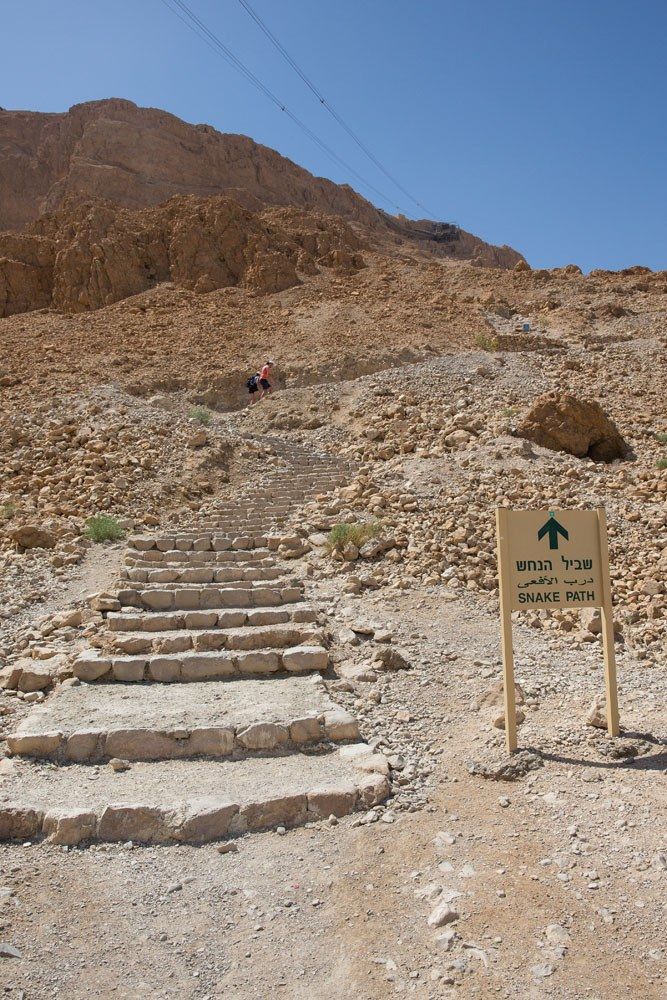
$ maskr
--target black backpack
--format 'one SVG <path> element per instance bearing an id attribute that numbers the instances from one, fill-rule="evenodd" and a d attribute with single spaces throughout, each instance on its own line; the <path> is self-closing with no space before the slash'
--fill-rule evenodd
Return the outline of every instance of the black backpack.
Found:
<path id="1" fill-rule="evenodd" d="M 246 387 L 250 390 L 256 386 L 259 379 L 259 374 L 255 374 L 248 379 L 246 383 Z"/>

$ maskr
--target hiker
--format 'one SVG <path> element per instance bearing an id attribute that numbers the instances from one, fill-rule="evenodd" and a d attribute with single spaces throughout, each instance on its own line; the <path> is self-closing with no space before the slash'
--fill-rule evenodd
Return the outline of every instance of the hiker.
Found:
<path id="1" fill-rule="evenodd" d="M 261 388 L 261 392 L 259 398 L 260 402 L 264 396 L 272 391 L 272 386 L 269 380 L 270 369 L 274 366 L 272 361 L 267 360 L 263 366 L 259 375 L 259 385 Z"/>
<path id="2" fill-rule="evenodd" d="M 250 395 L 250 406 L 255 402 L 255 395 L 258 391 L 259 386 L 258 385 L 260 378 L 260 373 L 256 373 L 247 380 L 246 384 L 248 391 Z"/>

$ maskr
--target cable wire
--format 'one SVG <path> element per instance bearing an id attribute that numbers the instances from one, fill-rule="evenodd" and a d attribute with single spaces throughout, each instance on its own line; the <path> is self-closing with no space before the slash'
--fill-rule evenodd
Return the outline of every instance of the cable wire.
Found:
<path id="1" fill-rule="evenodd" d="M 433 219 L 438 218 L 432 213 L 419 201 L 393 176 L 333 107 L 323 94 L 309 78 L 271 30 L 253 8 L 247 0 L 238 0 L 241 5 L 260 28 L 322 105 L 380 171 L 411 201 Z"/>
<path id="2" fill-rule="evenodd" d="M 242 75 L 285 114 L 321 149 L 335 162 L 357 178 L 359 182 L 377 195 L 384 201 L 400 212 L 406 214 L 404 209 L 391 198 L 371 183 L 343 159 L 286 106 L 214 33 L 197 16 L 183 0 L 160 0 L 164 5 L 204 42 Z"/>

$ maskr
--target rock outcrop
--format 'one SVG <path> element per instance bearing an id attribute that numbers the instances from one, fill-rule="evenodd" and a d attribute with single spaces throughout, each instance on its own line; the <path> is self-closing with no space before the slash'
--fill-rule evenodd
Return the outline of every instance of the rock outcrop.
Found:
<path id="1" fill-rule="evenodd" d="M 580 399 L 570 394 L 552 391 L 538 398 L 523 418 L 517 429 L 518 434 L 540 446 L 554 450 L 566 452 L 577 457 L 589 457 L 596 461 L 609 462 L 627 455 L 628 447 L 615 424 L 596 401 Z"/>
<path id="2" fill-rule="evenodd" d="M 54 213 L 69 203 L 103 199 L 128 209 L 154 207 L 174 197 L 191 194 L 203 198 L 225 195 L 253 212 L 268 206 L 289 206 L 338 216 L 395 243 L 397 220 L 383 214 L 351 188 L 314 175 L 271 149 L 258 144 L 246 136 L 220 133 L 209 125 L 191 125 L 162 110 L 141 107 L 120 98 L 78 104 L 61 114 L 0 110 L 0 228 L 21 231 L 46 213 Z M 427 238 L 418 240 L 421 249 L 466 258 L 487 266 L 513 267 L 521 256 L 509 247 L 494 247 L 464 232 L 459 242 L 445 250 Z M 424 233 L 433 223 L 402 220 L 398 242 L 411 242 L 411 226 Z"/>
<path id="3" fill-rule="evenodd" d="M 259 293 L 278 292 L 300 283 L 299 273 L 314 274 L 323 266 L 339 271 L 353 271 L 363 266 L 360 240 L 343 220 L 294 209 L 270 209 L 256 213 L 223 196 L 203 199 L 179 195 L 159 208 L 131 211 L 100 201 L 68 206 L 55 214 L 44 216 L 30 227 L 29 232 L 0 234 L 0 317 L 48 306 L 72 313 L 98 308 L 149 289 L 166 280 L 198 293 L 239 284 Z"/>

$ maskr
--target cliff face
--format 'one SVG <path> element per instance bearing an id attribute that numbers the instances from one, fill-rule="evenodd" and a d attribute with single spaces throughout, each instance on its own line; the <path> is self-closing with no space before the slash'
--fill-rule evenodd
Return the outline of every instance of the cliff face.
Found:
<path id="1" fill-rule="evenodd" d="M 51 306 L 70 313 L 99 308 L 166 282 L 198 292 L 240 285 L 256 293 L 273 293 L 299 284 L 303 277 L 331 267 L 338 274 L 349 273 L 363 266 L 359 239 L 342 219 L 291 208 L 271 208 L 255 213 L 224 197 L 197 198 L 190 195 L 171 198 L 165 205 L 134 211 L 100 200 L 67 206 L 58 212 L 43 216 L 23 233 L 0 233 L 0 316 Z"/>
<path id="2" fill-rule="evenodd" d="M 190 125 L 163 111 L 141 108 L 125 100 L 114 99 L 77 105 L 64 114 L 0 111 L 0 316 L 51 306 L 71 312 L 101 307 L 167 280 L 201 292 L 237 283 L 262 292 L 278 291 L 295 284 L 322 266 L 354 271 L 362 262 L 356 251 L 363 241 L 400 256 L 445 256 L 469 260 L 481 266 L 509 268 L 522 258 L 510 247 L 494 247 L 463 231 L 458 242 L 442 247 L 427 236 L 434 224 L 387 217 L 352 189 L 315 176 L 274 151 L 244 136 L 221 134 L 208 125 Z M 271 217 L 271 211 L 290 215 Z"/>
<path id="3" fill-rule="evenodd" d="M 223 134 L 206 125 L 190 125 L 161 110 L 140 108 L 126 100 L 112 99 L 77 105 L 64 114 L 0 111 L 0 229 L 21 229 L 45 212 L 54 212 L 66 202 L 104 199 L 130 209 L 159 205 L 175 195 L 192 194 L 201 197 L 230 194 L 251 208 L 266 205 L 287 205 L 328 212 L 369 225 L 378 224 L 379 212 L 350 188 L 313 175 L 271 149 L 258 144 L 244 136 Z"/>

